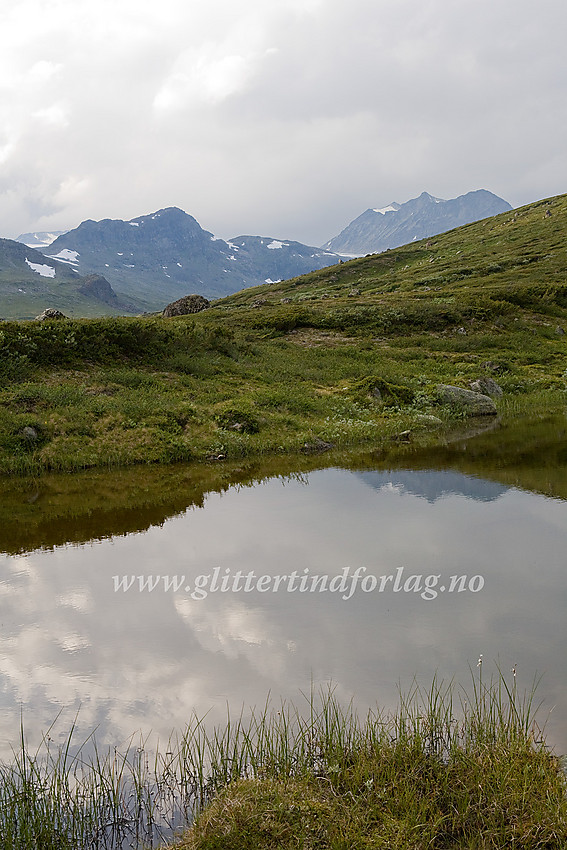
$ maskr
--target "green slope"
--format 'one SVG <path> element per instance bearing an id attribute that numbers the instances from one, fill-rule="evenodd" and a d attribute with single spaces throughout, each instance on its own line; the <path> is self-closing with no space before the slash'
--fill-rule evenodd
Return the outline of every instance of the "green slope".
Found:
<path id="1" fill-rule="evenodd" d="M 265 308 L 281 304 L 281 299 L 289 298 L 291 304 L 307 304 L 312 308 L 333 309 L 333 300 L 372 306 L 390 306 L 401 303 L 427 306 L 450 298 L 462 303 L 467 294 L 528 305 L 530 298 L 540 301 L 542 293 L 532 288 L 539 285 L 549 288 L 548 299 L 554 300 L 554 293 L 566 285 L 567 277 L 567 195 L 560 195 L 396 249 L 352 261 L 279 284 L 248 289 L 217 303 L 227 308 L 249 306 L 260 298 L 266 300 Z"/>
<path id="2" fill-rule="evenodd" d="M 49 258 L 38 251 L 13 240 L 0 239 L 0 319 L 31 319 L 50 306 L 70 317 L 114 316 L 136 311 L 135 305 L 116 299 L 116 304 L 108 303 L 85 290 L 85 279 L 74 270 L 72 265 Z"/>

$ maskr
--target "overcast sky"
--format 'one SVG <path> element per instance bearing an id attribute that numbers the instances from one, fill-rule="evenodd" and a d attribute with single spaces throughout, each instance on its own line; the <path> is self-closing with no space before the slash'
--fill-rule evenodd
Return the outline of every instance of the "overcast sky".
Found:
<path id="1" fill-rule="evenodd" d="M 567 191 L 567 3 L 563 0 L 337 0 L 0 0 L 0 236 L 13 238 L 23 231 L 73 228 L 86 218 L 132 218 L 168 206 L 180 206 L 216 235 L 226 238 L 249 233 L 323 244 L 367 208 L 405 201 L 425 191 L 446 199 L 479 188 L 489 189 L 516 206 Z"/>

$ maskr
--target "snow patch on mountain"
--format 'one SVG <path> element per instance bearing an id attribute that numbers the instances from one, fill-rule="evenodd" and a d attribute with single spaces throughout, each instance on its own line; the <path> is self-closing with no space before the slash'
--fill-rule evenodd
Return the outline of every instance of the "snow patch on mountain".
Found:
<path id="1" fill-rule="evenodd" d="M 74 265 L 78 263 L 79 252 L 73 251 L 69 249 L 62 249 L 59 253 L 51 256 L 52 259 L 56 259 L 62 262 Z"/>
<path id="2" fill-rule="evenodd" d="M 28 266 L 35 272 L 44 277 L 54 278 L 56 274 L 55 268 L 49 266 L 44 264 L 39 264 L 30 262 L 26 257 L 25 261 Z"/>
<path id="3" fill-rule="evenodd" d="M 378 213 L 382 215 L 384 215 L 389 212 L 395 212 L 399 209 L 399 205 L 397 204 L 392 204 L 388 206 L 383 208 L 377 209 L 373 209 L 373 212 Z"/>

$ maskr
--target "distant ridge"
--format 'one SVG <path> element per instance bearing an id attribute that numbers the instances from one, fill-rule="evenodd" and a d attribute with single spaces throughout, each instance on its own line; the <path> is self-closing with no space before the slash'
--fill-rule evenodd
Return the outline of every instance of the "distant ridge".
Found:
<path id="1" fill-rule="evenodd" d="M 87 220 L 58 238 L 44 250 L 45 255 L 69 264 L 81 275 L 94 273 L 104 275 L 120 298 L 142 304 L 145 311 L 161 310 L 169 303 L 191 293 L 197 293 L 209 298 L 222 297 L 248 287 L 298 276 L 340 262 L 340 257 L 334 253 L 287 239 L 257 236 L 241 236 L 225 241 L 202 228 L 195 218 L 175 206 L 127 221 L 106 219 L 100 221 Z"/>
<path id="2" fill-rule="evenodd" d="M 510 204 L 487 190 L 482 189 L 467 193 L 454 199 L 444 200 L 423 192 L 419 197 L 402 204 L 394 202 L 384 208 L 368 209 L 353 221 L 337 236 L 328 241 L 323 248 L 341 254 L 360 256 L 370 253 L 378 253 L 447 231 L 512 209 Z"/>
<path id="3" fill-rule="evenodd" d="M 20 242 L 29 247 L 40 250 L 49 246 L 57 238 L 65 233 L 67 231 L 54 231 L 50 232 L 46 231 L 40 231 L 21 234 L 15 241 Z"/>

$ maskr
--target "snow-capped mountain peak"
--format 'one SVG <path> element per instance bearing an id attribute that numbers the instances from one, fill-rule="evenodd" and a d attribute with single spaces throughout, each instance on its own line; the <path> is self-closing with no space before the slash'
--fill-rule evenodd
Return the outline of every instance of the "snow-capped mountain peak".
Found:
<path id="1" fill-rule="evenodd" d="M 478 220 L 510 210 L 510 204 L 487 190 L 477 190 L 450 200 L 443 200 L 425 192 L 403 204 L 393 203 L 385 207 L 368 209 L 352 222 L 337 236 L 325 243 L 324 248 L 345 255 L 354 256 L 380 252 L 429 237 Z"/>

